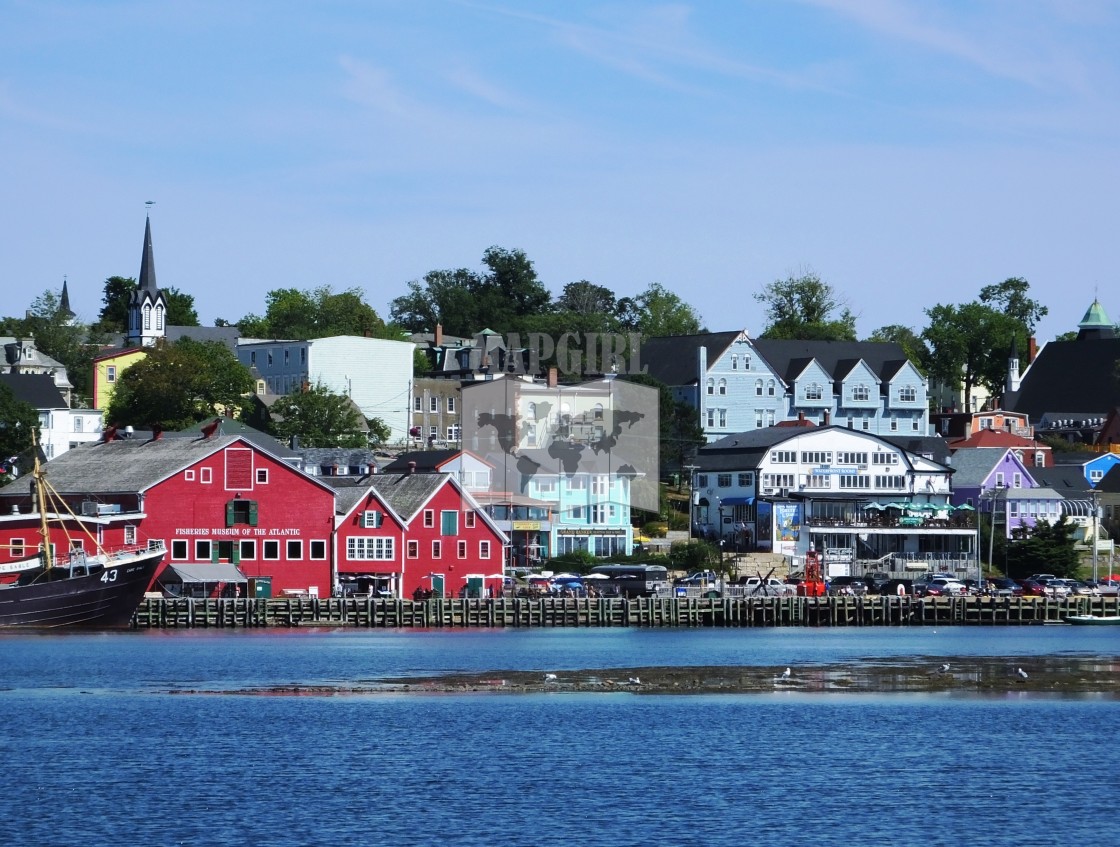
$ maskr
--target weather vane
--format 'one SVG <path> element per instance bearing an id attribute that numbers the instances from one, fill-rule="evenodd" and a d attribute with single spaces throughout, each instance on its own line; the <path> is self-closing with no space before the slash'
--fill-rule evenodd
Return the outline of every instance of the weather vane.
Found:
<path id="1" fill-rule="evenodd" d="M 150 200 L 145 202 L 146 209 L 146 213 L 150 214 L 150 210 L 153 205 L 155 205 L 155 201 L 150 201 Z"/>

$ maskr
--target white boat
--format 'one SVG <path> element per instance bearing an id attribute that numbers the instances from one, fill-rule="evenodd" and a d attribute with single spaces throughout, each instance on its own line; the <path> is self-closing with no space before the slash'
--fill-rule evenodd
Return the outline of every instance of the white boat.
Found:
<path id="1" fill-rule="evenodd" d="M 1120 615 L 1103 615 L 1082 614 L 1078 615 L 1072 615 L 1064 617 L 1065 622 L 1074 625 L 1120 625 Z"/>

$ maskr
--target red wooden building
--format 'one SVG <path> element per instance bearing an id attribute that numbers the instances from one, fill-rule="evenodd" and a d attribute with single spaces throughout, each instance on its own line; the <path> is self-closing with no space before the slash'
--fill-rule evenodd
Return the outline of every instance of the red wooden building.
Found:
<path id="1" fill-rule="evenodd" d="M 370 476 L 358 487 L 340 488 L 337 504 L 336 556 L 339 578 L 347 593 L 373 592 L 402 597 L 414 597 L 421 590 L 454 596 L 468 586 L 481 592 L 500 589 L 507 538 L 469 493 L 449 474 L 425 474 L 407 473 Z"/>
<path id="2" fill-rule="evenodd" d="M 153 539 L 163 539 L 168 552 L 155 581 L 194 594 L 235 594 L 247 579 L 266 577 L 273 595 L 288 590 L 329 595 L 332 583 L 331 556 L 335 491 L 242 436 L 173 435 L 161 438 L 115 440 L 69 451 L 46 465 L 47 479 L 74 512 L 69 533 L 53 529 L 52 541 L 62 549 L 73 544 L 93 550 L 93 542 L 73 530 L 78 523 L 87 526 L 100 544 L 108 548 Z M 32 554 L 38 545 L 37 516 L 33 516 L 29 481 L 25 477 L 0 490 L 0 544 L 21 538 L 30 539 Z M 0 562 L 13 558 L 12 551 L 0 547 Z"/>

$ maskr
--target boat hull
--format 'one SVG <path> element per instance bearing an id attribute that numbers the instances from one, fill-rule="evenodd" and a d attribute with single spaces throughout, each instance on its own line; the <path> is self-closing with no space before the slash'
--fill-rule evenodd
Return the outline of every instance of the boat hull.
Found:
<path id="1" fill-rule="evenodd" d="M 1063 618 L 1067 623 L 1075 625 L 1120 625 L 1120 616 L 1073 615 Z"/>
<path id="2" fill-rule="evenodd" d="M 65 627 L 124 628 L 128 626 L 164 555 L 164 550 L 159 548 L 109 560 L 91 573 L 0 587 L 0 627 L 54 628 Z"/>

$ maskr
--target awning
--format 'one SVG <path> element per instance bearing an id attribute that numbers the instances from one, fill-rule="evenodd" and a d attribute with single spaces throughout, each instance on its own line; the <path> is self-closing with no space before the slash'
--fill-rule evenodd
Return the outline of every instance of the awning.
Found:
<path id="1" fill-rule="evenodd" d="M 753 503 L 755 498 L 751 496 L 745 497 L 730 497 L 724 498 L 719 502 L 723 506 L 732 506 L 749 505 Z"/>
<path id="2" fill-rule="evenodd" d="M 180 581 L 184 583 L 247 583 L 247 578 L 236 566 L 230 563 L 193 563 L 189 564 L 174 564 L 170 566 L 161 579 L 169 581 Z"/>

